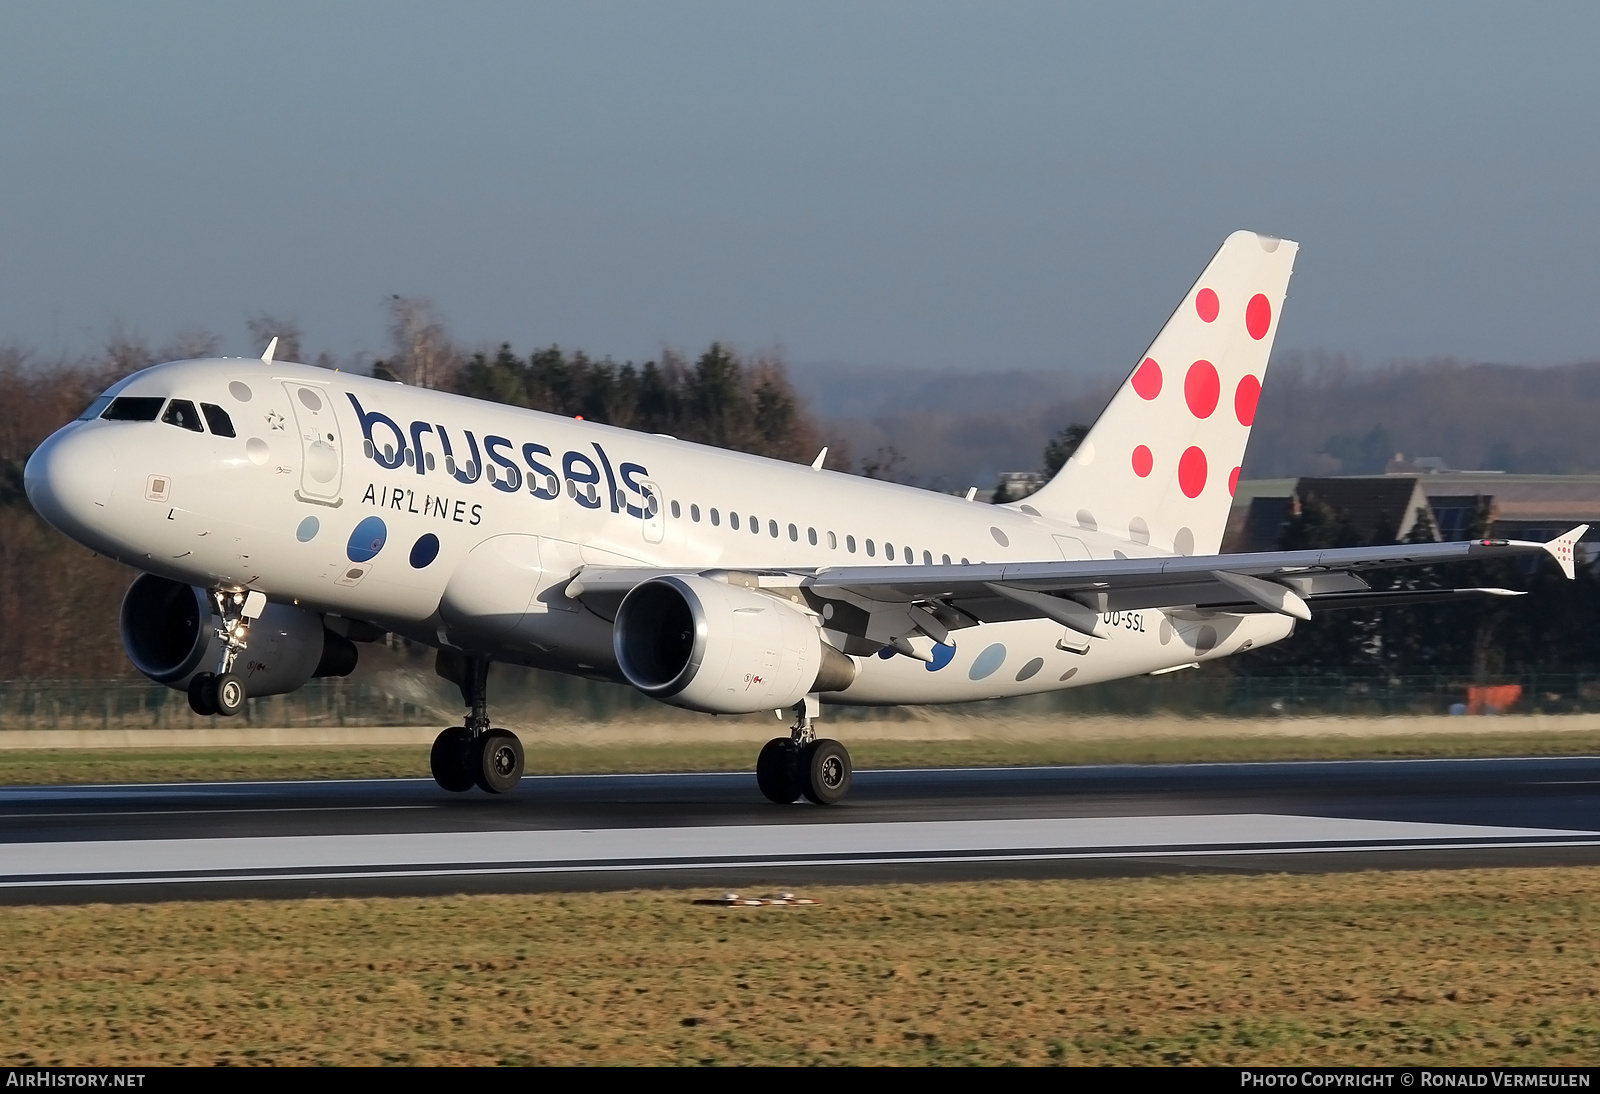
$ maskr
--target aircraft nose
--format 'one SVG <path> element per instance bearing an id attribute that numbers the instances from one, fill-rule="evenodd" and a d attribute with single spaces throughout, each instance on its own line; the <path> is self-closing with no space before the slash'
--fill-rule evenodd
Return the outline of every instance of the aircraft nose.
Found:
<path id="1" fill-rule="evenodd" d="M 106 433 L 106 427 L 96 422 L 70 424 L 47 438 L 28 460 L 24 470 L 24 487 L 32 505 L 45 520 L 62 532 L 82 542 L 106 522 L 117 468 L 116 452 Z"/>

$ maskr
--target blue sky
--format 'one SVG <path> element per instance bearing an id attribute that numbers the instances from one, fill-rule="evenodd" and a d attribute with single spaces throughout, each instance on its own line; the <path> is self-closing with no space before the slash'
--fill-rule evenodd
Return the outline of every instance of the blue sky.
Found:
<path id="1" fill-rule="evenodd" d="M 782 347 L 791 361 L 977 369 L 1064 368 L 1099 375 L 1130 366 L 1224 235 L 1239 226 L 1289 236 L 1303 245 L 1278 345 L 1384 359 L 1436 355 L 1542 364 L 1600 357 L 1600 67 L 1600 6 L 1553 4 L 953 4 L 925 3 L 9 4 L 0 13 L 0 338 L 51 352 L 92 348 L 115 322 L 158 343 L 185 326 L 213 329 L 231 353 L 250 353 L 244 320 L 263 310 L 296 319 L 313 351 L 381 350 L 388 294 L 431 296 L 461 342 L 564 343 L 634 360 L 720 338 L 748 349 Z"/>

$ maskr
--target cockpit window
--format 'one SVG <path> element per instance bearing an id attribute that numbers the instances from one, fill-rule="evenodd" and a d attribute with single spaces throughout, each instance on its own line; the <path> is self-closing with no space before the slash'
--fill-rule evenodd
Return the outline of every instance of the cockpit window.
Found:
<path id="1" fill-rule="evenodd" d="M 158 416 L 165 401 L 164 397 L 116 397 L 100 416 L 107 420 L 134 421 L 154 421 Z"/>
<path id="2" fill-rule="evenodd" d="M 200 416 L 193 402 L 187 400 L 175 399 L 170 402 L 166 411 L 162 416 L 162 421 L 196 432 L 204 432 Z"/>
<path id="3" fill-rule="evenodd" d="M 237 436 L 230 417 L 224 409 L 214 404 L 201 403 L 200 406 L 211 432 L 218 436 L 231 438 Z"/>
<path id="4" fill-rule="evenodd" d="M 76 420 L 90 420 L 100 417 L 101 413 L 113 402 L 113 396 L 103 395 L 96 398 Z"/>

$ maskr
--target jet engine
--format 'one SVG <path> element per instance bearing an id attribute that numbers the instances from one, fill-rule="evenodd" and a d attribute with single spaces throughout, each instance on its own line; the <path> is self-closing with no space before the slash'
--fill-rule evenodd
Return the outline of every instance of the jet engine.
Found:
<path id="1" fill-rule="evenodd" d="M 220 657 L 220 643 L 215 632 L 222 625 L 204 589 L 144 573 L 136 578 L 126 593 L 120 609 L 120 632 L 125 649 L 135 668 L 152 680 L 183 691 L 197 671 L 214 671 Z M 269 602 L 261 616 L 250 623 L 247 646 L 233 667 L 252 697 L 293 692 L 313 677 L 349 675 L 357 663 L 357 649 L 348 639 L 325 628 L 321 615 L 296 606 Z"/>
<path id="2" fill-rule="evenodd" d="M 796 606 L 756 590 L 696 576 L 668 576 L 647 581 L 633 588 L 620 604 L 613 631 L 613 649 L 624 677 L 636 688 L 666 703 L 708 713 L 737 714 L 790 707 L 812 692 L 841 690 L 853 682 L 859 668 L 853 660 L 824 642 L 815 620 Z"/>

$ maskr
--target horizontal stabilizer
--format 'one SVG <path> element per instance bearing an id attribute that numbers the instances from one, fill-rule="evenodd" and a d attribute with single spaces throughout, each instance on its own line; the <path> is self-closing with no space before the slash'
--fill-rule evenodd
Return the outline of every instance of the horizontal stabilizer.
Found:
<path id="1" fill-rule="evenodd" d="M 1575 578 L 1575 549 L 1578 542 L 1588 529 L 1589 525 L 1580 525 L 1543 545 L 1546 551 L 1557 561 L 1566 577 L 1570 580 Z"/>

